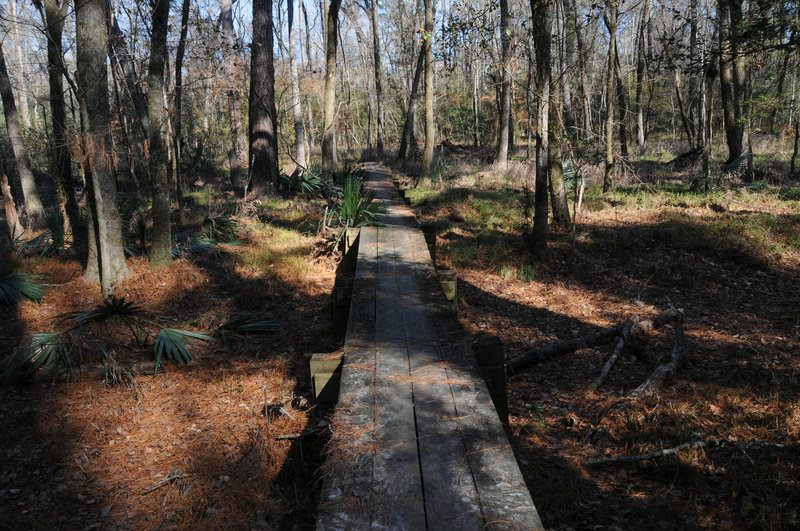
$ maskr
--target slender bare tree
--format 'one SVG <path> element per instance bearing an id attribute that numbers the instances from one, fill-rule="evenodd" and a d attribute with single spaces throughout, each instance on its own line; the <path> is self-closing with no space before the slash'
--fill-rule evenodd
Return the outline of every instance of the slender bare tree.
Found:
<path id="1" fill-rule="evenodd" d="M 433 55 L 434 21 L 435 12 L 433 4 L 434 0 L 424 0 L 424 26 L 423 47 L 425 54 L 425 139 L 422 158 L 421 177 L 420 183 L 424 186 L 430 185 L 430 181 L 433 173 L 435 136 L 434 97 Z"/>
<path id="2" fill-rule="evenodd" d="M 43 211 L 43 207 L 29 162 L 26 148 L 23 140 L 22 131 L 19 123 L 16 106 L 3 52 L 2 43 L 0 43 L 0 94 L 2 100 L 7 132 L 14 156 L 15 167 L 20 181 L 29 225 L 36 226 L 40 224 Z"/>
<path id="3" fill-rule="evenodd" d="M 330 0 L 327 12 L 325 56 L 326 67 L 323 110 L 322 160 L 326 171 L 333 174 L 338 168 L 335 127 L 336 117 L 336 57 L 338 45 L 338 15 L 341 5 L 341 0 Z"/>

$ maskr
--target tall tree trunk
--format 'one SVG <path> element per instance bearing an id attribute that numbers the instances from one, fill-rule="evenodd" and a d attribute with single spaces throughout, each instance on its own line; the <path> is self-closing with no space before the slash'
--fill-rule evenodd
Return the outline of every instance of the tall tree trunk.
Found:
<path id="1" fill-rule="evenodd" d="M 615 43 L 615 68 L 617 88 L 617 93 L 619 109 L 619 132 L 621 152 L 621 157 L 626 160 L 629 154 L 628 149 L 627 121 L 628 107 L 628 95 L 621 72 L 621 67 L 619 59 L 618 47 Z"/>
<path id="2" fill-rule="evenodd" d="M 69 2 L 65 0 L 44 0 L 42 13 L 45 24 L 45 33 L 47 41 L 49 94 L 53 131 L 53 139 L 52 156 L 53 166 L 64 195 L 66 214 L 73 238 L 73 246 L 83 246 L 84 237 L 74 187 L 71 164 L 71 156 L 66 121 L 63 80 L 64 68 L 62 37 L 64 18 L 68 12 Z"/>
<path id="3" fill-rule="evenodd" d="M 531 0 L 532 21 L 535 41 L 537 72 L 537 86 L 540 96 L 537 112 L 536 151 L 536 174 L 535 181 L 533 229 L 529 245 L 529 249 L 537 259 L 543 259 L 546 249 L 548 226 L 548 186 L 550 162 L 548 158 L 549 146 L 549 114 L 552 78 L 551 71 L 551 49 L 552 5 L 551 0 Z"/>
<path id="4" fill-rule="evenodd" d="M 568 13 L 575 28 L 576 36 L 576 42 L 581 84 L 581 94 L 584 117 L 584 135 L 587 140 L 591 138 L 592 130 L 590 91 L 587 72 L 587 52 L 582 31 L 578 24 L 578 20 L 576 0 L 569 0 L 570 6 Z"/>
<path id="5" fill-rule="evenodd" d="M 476 149 L 480 144 L 480 105 L 479 82 L 479 65 L 473 65 L 473 70 L 471 78 L 472 86 L 472 104 L 473 118 L 472 123 L 473 145 Z"/>
<path id="6" fill-rule="evenodd" d="M 572 140 L 577 140 L 579 132 L 575 122 L 572 105 L 572 90 L 569 78 L 569 73 L 567 47 L 567 29 L 564 0 L 562 0 L 556 4 L 557 17 L 555 22 L 558 33 L 558 74 L 560 97 L 563 110 L 563 125 Z"/>
<path id="7" fill-rule="evenodd" d="M 326 64 L 326 70 L 324 94 L 323 115 L 322 159 L 326 172 L 333 173 L 338 170 L 338 161 L 336 145 L 335 123 L 336 113 L 336 56 L 338 44 L 338 15 L 342 0 L 331 0 L 327 11 L 325 56 Z"/>
<path id="8" fill-rule="evenodd" d="M 738 90 L 734 88 L 734 60 L 736 48 L 731 34 L 732 16 L 732 0 L 718 0 L 720 56 L 720 84 L 728 155 L 727 164 L 731 163 L 744 152 L 743 128 L 739 121 L 740 117 L 739 104 L 737 100 Z"/>
<path id="9" fill-rule="evenodd" d="M 618 7 L 617 0 L 607 0 L 604 16 L 604 21 L 610 35 L 605 88 L 606 92 L 606 98 L 605 147 L 604 153 L 605 167 L 603 186 L 603 192 L 609 191 L 613 185 L 615 169 L 615 162 L 613 150 L 614 130 L 614 102 L 616 42 Z"/>
<path id="10" fill-rule="evenodd" d="M 794 127 L 794 144 L 793 153 L 791 159 L 790 167 L 792 175 L 800 176 L 800 168 L 798 164 L 798 158 L 800 150 L 800 111 L 796 115 Z"/>
<path id="11" fill-rule="evenodd" d="M 310 160 L 311 153 L 316 150 L 316 139 L 313 115 L 313 111 L 310 97 L 306 94 L 305 99 L 305 103 L 307 118 L 308 133 L 306 136 L 308 143 L 308 159 Z M 306 66 L 306 70 L 310 75 L 314 71 L 313 66 L 310 29 L 307 11 L 303 2 L 300 0 L 303 16 L 305 32 Z"/>
<path id="12" fill-rule="evenodd" d="M 676 98 L 678 103 L 679 111 L 684 130 L 687 136 L 687 140 L 691 149 L 695 149 L 695 143 L 692 129 L 689 117 L 687 113 L 682 94 L 682 87 L 680 71 L 677 65 L 673 64 L 676 94 Z"/>
<path id="13" fill-rule="evenodd" d="M 701 135 L 698 126 L 698 114 L 699 110 L 698 89 L 698 80 L 696 72 L 690 71 L 688 75 L 688 83 L 687 106 L 688 122 L 692 138 L 696 139 L 692 147 L 700 146 L 699 138 Z M 690 34 L 689 39 L 689 53 L 690 63 L 696 61 L 698 56 L 698 0 L 690 0 L 689 15 Z"/>
<path id="14" fill-rule="evenodd" d="M 7 176 L 3 173 L 0 167 L 0 195 L 2 196 L 4 207 L 5 221 L 7 225 L 8 235 L 13 239 L 20 237 L 24 233 L 24 229 L 20 225 L 15 203 L 12 195 Z M 0 238 L 3 238 L 3 243 L 9 243 L 5 241 L 7 234 L 0 234 Z"/>
<path id="15" fill-rule="evenodd" d="M 247 160 L 245 132 L 242 123 L 242 112 L 238 87 L 237 72 L 239 64 L 239 56 L 236 52 L 232 12 L 232 0 L 222 0 L 221 15 L 221 20 L 223 40 L 223 68 L 227 86 L 228 111 L 231 130 L 231 148 L 228 153 L 230 172 L 230 180 L 232 185 L 237 191 L 242 189 L 243 179 L 241 174 L 243 169 L 247 168 L 248 164 Z"/>
<path id="16" fill-rule="evenodd" d="M 0 94 L 2 101 L 8 137 L 13 151 L 15 166 L 21 186 L 29 226 L 37 227 L 41 222 L 43 213 L 43 207 L 29 163 L 17 114 L 16 106 L 4 57 L 2 43 L 0 43 Z"/>
<path id="17" fill-rule="evenodd" d="M 182 0 L 180 36 L 176 53 L 175 70 L 174 105 L 172 122 L 174 131 L 173 140 L 173 145 L 175 168 L 175 189 L 179 215 L 182 223 L 183 217 L 183 179 L 184 175 L 182 158 L 183 152 L 182 119 L 182 106 L 183 84 L 182 72 L 188 29 L 188 20 L 190 4 L 190 0 Z"/>
<path id="18" fill-rule="evenodd" d="M 307 167 L 305 131 L 303 122 L 300 92 L 300 83 L 298 69 L 298 60 L 297 55 L 300 42 L 299 33 L 299 24 L 295 24 L 294 19 L 294 13 L 295 9 L 293 0 L 288 0 L 287 6 L 288 14 L 289 46 L 288 58 L 291 81 L 292 112 L 295 138 L 295 160 L 298 165 L 302 167 Z"/>
<path id="19" fill-rule="evenodd" d="M 272 0 L 253 0 L 253 35 L 251 67 L 249 131 L 251 168 L 248 194 L 252 197 L 263 197 L 274 191 L 277 185 L 278 171 L 277 134 L 274 81 Z"/>
<path id="20" fill-rule="evenodd" d="M 28 99 L 28 88 L 25 80 L 23 59 L 22 54 L 21 37 L 19 29 L 19 14 L 18 9 L 19 5 L 17 0 L 9 0 L 9 20 L 13 37 L 13 47 L 16 66 L 14 74 L 17 82 L 17 90 L 19 97 L 20 104 L 19 109 L 19 114 L 25 127 L 30 129 L 31 123 L 29 114 Z"/>
<path id="21" fill-rule="evenodd" d="M 651 0 L 645 0 L 642 8 L 640 24 L 638 29 L 637 40 L 636 88 L 637 145 L 641 147 L 644 146 L 646 139 L 646 131 L 644 117 L 644 102 L 643 98 L 644 88 L 644 80 L 647 73 L 646 30 L 650 15 L 650 10 Z"/>
<path id="22" fill-rule="evenodd" d="M 783 95 L 785 80 L 792 49 L 790 47 L 786 47 L 785 53 L 779 75 L 775 96 L 775 105 L 770 115 L 768 126 L 769 131 L 774 132 L 777 115 L 780 106 L 785 101 L 784 94 Z"/>
<path id="23" fill-rule="evenodd" d="M 136 71 L 134 61 L 134 54 L 130 52 L 127 46 L 124 35 L 120 29 L 115 15 L 109 12 L 108 22 L 110 39 L 110 50 L 113 50 L 112 65 L 116 64 L 124 77 L 126 90 L 133 106 L 135 116 L 132 124 L 133 136 L 135 144 L 135 153 L 133 163 L 129 168 L 134 179 L 138 180 L 135 174 L 137 170 L 135 164 L 136 159 L 144 161 L 148 158 L 145 146 L 149 136 L 148 102 L 141 88 L 140 77 Z M 147 164 L 143 164 L 145 181 L 149 184 L 149 168 Z"/>
<path id="24" fill-rule="evenodd" d="M 433 0 L 424 0 L 424 28 L 423 47 L 425 54 L 425 137 L 421 168 L 421 185 L 428 186 L 433 173 L 435 134 L 434 100 L 433 51 L 434 23 L 434 9 Z"/>
<path id="25" fill-rule="evenodd" d="M 106 20 L 108 3 L 104 0 L 84 0 L 76 9 L 77 77 L 80 93 L 81 115 L 85 130 L 82 143 L 85 163 L 91 174 L 87 181 L 88 202 L 90 214 L 90 249 L 95 248 L 94 258 L 90 252 L 85 278 L 89 282 L 100 281 L 103 296 L 108 297 L 112 294 L 114 285 L 130 276 L 125 260 L 122 243 L 122 226 L 116 202 L 117 194 L 115 177 L 112 166 L 114 156 L 111 152 L 110 115 L 108 95 L 106 59 L 108 47 L 108 37 Z"/>
<path id="26" fill-rule="evenodd" d="M 373 42 L 373 62 L 376 104 L 376 141 L 379 158 L 384 156 L 384 120 L 383 97 L 381 55 L 379 28 L 377 21 L 377 0 L 367 0 L 369 7 L 370 24 Z"/>
<path id="27" fill-rule="evenodd" d="M 556 82 L 553 85 L 549 108 L 549 122 L 550 136 L 548 150 L 550 195 L 553 212 L 553 222 L 563 227 L 569 226 L 570 220 L 563 170 L 562 153 L 562 136 L 564 129 L 561 110 L 561 98 L 560 83 Z"/>
<path id="28" fill-rule="evenodd" d="M 511 45 L 509 31 L 509 21 L 510 17 L 508 4 L 508 0 L 500 0 L 500 21 L 501 43 L 501 85 L 499 131 L 498 143 L 495 161 L 496 166 L 501 170 L 506 170 L 509 145 L 509 126 L 511 111 L 511 93 L 510 86 L 511 82 L 510 69 L 510 49 Z"/>
<path id="29" fill-rule="evenodd" d="M 420 50 L 416 64 L 404 125 L 401 137 L 401 142 L 398 152 L 397 161 L 403 161 L 408 159 L 409 152 L 413 152 L 415 148 L 414 141 L 414 134 L 418 92 L 424 66 L 425 54 L 425 50 L 423 46 Z"/>
<path id="30" fill-rule="evenodd" d="M 150 265 L 152 269 L 169 268 L 172 262 L 171 247 L 170 206 L 167 152 L 165 140 L 165 129 L 167 125 L 167 118 L 163 98 L 165 87 L 165 66 L 167 51 L 167 38 L 169 11 L 169 0 L 151 0 L 152 16 L 150 55 L 148 74 L 149 159 L 151 181 L 153 229 L 152 244 L 150 256 Z"/>

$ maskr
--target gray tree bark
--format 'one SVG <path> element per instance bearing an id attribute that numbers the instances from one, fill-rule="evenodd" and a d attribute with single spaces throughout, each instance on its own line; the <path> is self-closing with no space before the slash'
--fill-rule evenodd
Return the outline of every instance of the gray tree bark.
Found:
<path id="1" fill-rule="evenodd" d="M 303 167 L 307 167 L 305 131 L 302 114 L 300 91 L 300 84 L 297 61 L 298 62 L 297 54 L 300 42 L 299 33 L 299 24 L 295 24 L 294 17 L 295 6 L 292 0 L 288 0 L 287 6 L 288 14 L 289 46 L 289 51 L 288 55 L 291 84 L 292 111 L 295 139 L 295 160 L 297 164 Z"/>
<path id="2" fill-rule="evenodd" d="M 379 29 L 377 21 L 377 0 L 365 0 L 365 8 L 367 9 L 369 17 L 373 43 L 373 63 L 375 90 L 376 106 L 376 145 L 379 157 L 383 157 L 384 153 L 384 137 L 385 133 L 383 99 L 382 73 L 381 60 L 381 50 L 379 34 Z"/>
<path id="3" fill-rule="evenodd" d="M 21 38 L 19 28 L 19 16 L 18 7 L 19 5 L 17 0 L 9 0 L 9 20 L 13 37 L 13 46 L 15 63 L 16 68 L 14 73 L 17 84 L 17 90 L 20 102 L 19 111 L 23 123 L 26 128 L 30 128 L 31 124 L 29 113 L 28 100 L 28 87 L 25 86 L 25 79 L 22 53 Z"/>
<path id="4" fill-rule="evenodd" d="M 408 159 L 409 152 L 413 152 L 416 148 L 414 137 L 415 122 L 416 118 L 418 92 L 424 66 L 425 54 L 424 48 L 421 48 L 419 53 L 414 72 L 414 76 L 411 88 L 404 126 L 401 136 L 401 141 L 398 153 L 397 160 L 402 161 Z"/>
<path id="5" fill-rule="evenodd" d="M 52 158 L 53 168 L 63 192 L 65 201 L 65 210 L 73 237 L 73 245 L 82 246 L 84 237 L 74 187 L 71 164 L 71 156 L 67 129 L 63 82 L 62 77 L 65 73 L 62 44 L 63 23 L 69 7 L 68 0 L 44 0 L 42 10 L 47 42 L 49 94 L 53 132 Z"/>
<path id="6" fill-rule="evenodd" d="M 278 173 L 277 139 L 274 78 L 272 0 L 253 0 L 253 40 L 251 52 L 250 99 L 249 132 L 251 168 L 247 194 L 253 197 L 263 197 L 274 191 L 277 185 Z"/>
<path id="7" fill-rule="evenodd" d="M 330 0 L 327 16 L 326 29 L 326 51 L 325 55 L 326 65 L 323 111 L 322 161 L 326 171 L 333 174 L 338 168 L 338 163 L 336 145 L 335 122 L 336 108 L 336 56 L 338 44 L 338 15 L 342 0 Z"/>
<path id="8" fill-rule="evenodd" d="M 500 0 L 500 21 L 501 43 L 501 94 L 498 143 L 495 161 L 495 165 L 501 170 L 505 170 L 507 166 L 509 143 L 509 133 L 511 110 L 511 95 L 510 54 L 511 42 L 509 32 L 509 22 L 510 16 L 508 4 L 508 0 Z"/>
<path id="9" fill-rule="evenodd" d="M 424 186 L 430 185 L 430 180 L 433 173 L 435 134 L 434 103 L 433 49 L 434 25 L 434 12 L 433 0 L 424 0 L 424 36 L 423 47 L 425 54 L 425 139 L 423 151 L 420 183 Z"/>
<path id="10" fill-rule="evenodd" d="M 108 49 L 107 10 L 108 4 L 103 0 L 84 0 L 76 9 L 77 78 L 83 125 L 85 129 L 82 142 L 84 162 L 90 173 L 87 183 L 88 200 L 90 215 L 90 254 L 85 277 L 87 282 L 100 282 L 103 296 L 108 298 L 113 292 L 114 285 L 130 276 L 124 257 L 122 242 L 122 225 L 117 206 L 116 182 L 114 173 L 108 95 L 106 58 Z"/>
<path id="11" fill-rule="evenodd" d="M 230 172 L 230 180 L 233 187 L 237 190 L 241 190 L 243 185 L 242 170 L 248 167 L 245 133 L 242 123 L 242 114 L 238 84 L 236 77 L 239 62 L 238 55 L 235 50 L 235 41 L 232 12 L 232 0 L 222 0 L 221 15 L 221 20 L 223 39 L 223 68 L 227 85 L 228 112 L 230 121 L 231 133 L 231 148 L 228 153 Z"/>
<path id="12" fill-rule="evenodd" d="M 182 109 L 183 79 L 182 72 L 188 29 L 188 20 L 190 4 L 190 0 L 182 0 L 180 36 L 176 53 L 175 72 L 174 105 L 172 121 L 174 131 L 173 138 L 173 145 L 175 168 L 175 189 L 177 202 L 181 220 L 183 219 L 183 179 L 182 160 L 183 148 L 182 125 Z"/>
<path id="13" fill-rule="evenodd" d="M 172 262 L 171 247 L 170 207 L 167 150 L 164 131 L 167 125 L 167 115 L 162 97 L 165 89 L 165 66 L 167 51 L 167 38 L 169 11 L 169 0 L 151 0 L 152 16 L 150 58 L 148 72 L 149 161 L 151 180 L 153 229 L 150 263 L 151 269 L 169 268 Z"/>
<path id="14" fill-rule="evenodd" d="M 39 195 L 32 171 L 31 171 L 19 121 L 15 102 L 3 52 L 2 44 L 0 42 L 0 95 L 2 99 L 4 114 L 8 136 L 14 156 L 15 167 L 21 184 L 26 213 L 28 217 L 28 225 L 35 227 L 40 224 L 44 208 Z"/>
<path id="15" fill-rule="evenodd" d="M 606 91 L 606 109 L 604 156 L 605 166 L 603 185 L 603 192 L 609 191 L 613 185 L 615 169 L 615 162 L 613 150 L 614 130 L 614 91 L 616 78 L 615 74 L 616 70 L 616 42 L 618 7 L 617 0 L 607 0 L 604 16 L 604 20 L 610 36 L 609 44 L 605 87 Z"/>
<path id="16" fill-rule="evenodd" d="M 536 140 L 536 175 L 535 180 L 533 229 L 528 247 L 536 259 L 543 259 L 546 251 L 548 228 L 548 186 L 550 163 L 548 158 L 549 144 L 549 113 L 552 81 L 551 66 L 551 51 L 552 5 L 551 0 L 531 0 L 531 6 L 536 55 L 537 76 L 537 86 L 540 96 L 538 102 Z"/>
<path id="17" fill-rule="evenodd" d="M 646 135 L 644 119 L 644 79 L 647 73 L 646 32 L 647 25 L 649 20 L 651 0 L 644 0 L 637 37 L 637 53 L 636 76 L 636 112 L 637 126 L 636 130 L 637 136 L 637 145 L 641 147 L 645 145 Z"/>

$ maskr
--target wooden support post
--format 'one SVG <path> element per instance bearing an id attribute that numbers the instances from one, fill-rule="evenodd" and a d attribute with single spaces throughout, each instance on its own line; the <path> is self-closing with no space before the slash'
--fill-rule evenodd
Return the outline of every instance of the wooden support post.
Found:
<path id="1" fill-rule="evenodd" d="M 505 355 L 502 341 L 498 337 L 486 336 L 477 339 L 472 346 L 477 363 L 485 381 L 494 405 L 502 423 L 508 426 L 508 410 L 505 373 Z"/>
<path id="2" fill-rule="evenodd" d="M 452 270 L 437 271 L 437 276 L 447 299 L 452 303 L 453 309 L 456 313 L 458 308 L 457 277 L 456 272 Z"/>
<path id="3" fill-rule="evenodd" d="M 360 232 L 360 228 L 356 227 L 352 227 L 346 229 L 344 240 L 345 246 L 344 252 L 346 257 L 350 250 L 356 247 L 356 243 Z"/>
<path id="4" fill-rule="evenodd" d="M 338 401 L 340 379 L 341 375 L 342 353 L 334 352 L 336 353 L 313 354 L 310 361 L 310 369 L 314 394 L 317 401 L 321 403 L 334 403 Z"/>

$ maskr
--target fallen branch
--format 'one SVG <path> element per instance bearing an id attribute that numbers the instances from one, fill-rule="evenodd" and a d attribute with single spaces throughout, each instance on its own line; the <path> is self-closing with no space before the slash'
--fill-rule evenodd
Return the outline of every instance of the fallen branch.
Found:
<path id="1" fill-rule="evenodd" d="M 648 325 L 657 328 L 670 322 L 674 322 L 675 338 L 669 362 L 658 366 L 643 383 L 632 392 L 630 396 L 639 397 L 644 396 L 652 393 L 656 387 L 675 374 L 682 362 L 683 325 L 685 317 L 682 310 L 674 309 L 662 313 L 650 319 Z M 640 328 L 645 330 L 650 329 L 641 327 L 641 325 L 648 321 L 643 321 L 640 325 Z"/>
<path id="2" fill-rule="evenodd" d="M 619 357 L 620 352 L 624 348 L 632 329 L 639 321 L 639 315 L 635 315 L 630 319 L 628 320 L 620 332 L 619 339 L 612 354 L 607 361 L 596 380 L 592 383 L 590 387 L 595 390 L 605 382 L 613 366 Z"/>
<path id="3" fill-rule="evenodd" d="M 621 327 L 615 327 L 613 328 L 603 329 L 595 333 L 570 340 L 556 343 L 552 343 L 540 348 L 532 350 L 525 354 L 509 361 L 506 366 L 511 371 L 521 370 L 542 362 L 557 356 L 573 352 L 580 349 L 609 341 L 618 335 L 621 331 Z"/>
<path id="4" fill-rule="evenodd" d="M 793 448 L 799 445 L 793 444 L 772 443 L 760 441 L 743 442 L 726 439 L 712 439 L 710 440 L 700 440 L 688 442 L 674 447 L 651 452 L 646 454 L 631 456 L 623 456 L 587 459 L 582 463 L 586 466 L 613 463 L 631 463 L 645 461 L 664 456 L 676 454 L 681 451 L 689 449 L 709 447 L 720 447 L 729 446 L 742 449 L 763 448 Z"/>
<path id="5" fill-rule="evenodd" d="M 183 469 L 177 468 L 172 470 L 168 476 L 164 479 L 152 485 L 145 490 L 141 495 L 146 495 L 158 489 L 167 484 L 175 481 L 175 480 L 184 478 L 189 476 L 189 474 L 183 473 Z"/>

